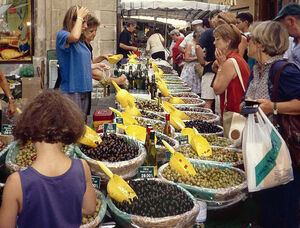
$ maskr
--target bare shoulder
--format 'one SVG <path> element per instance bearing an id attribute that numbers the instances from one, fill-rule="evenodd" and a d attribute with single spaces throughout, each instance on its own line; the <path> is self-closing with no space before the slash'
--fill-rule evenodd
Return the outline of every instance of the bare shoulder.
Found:
<path id="1" fill-rule="evenodd" d="M 17 172 L 15 172 L 9 176 L 6 182 L 6 186 L 8 185 L 12 185 L 17 186 L 15 185 L 20 185 L 21 182 L 19 173 Z"/>
<path id="2" fill-rule="evenodd" d="M 85 170 L 89 169 L 89 165 L 87 163 L 84 159 L 80 159 L 82 163 Z"/>

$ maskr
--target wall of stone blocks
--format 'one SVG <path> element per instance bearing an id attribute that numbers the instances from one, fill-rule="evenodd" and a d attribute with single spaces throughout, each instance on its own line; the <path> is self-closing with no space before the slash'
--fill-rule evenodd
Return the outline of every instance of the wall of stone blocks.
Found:
<path id="1" fill-rule="evenodd" d="M 117 39 L 116 34 L 117 0 L 34 0 L 34 57 L 33 62 L 35 70 L 40 64 L 41 60 L 46 58 L 47 50 L 55 49 L 56 34 L 62 27 L 64 16 L 69 7 L 73 5 L 79 5 L 87 7 L 93 15 L 94 15 L 100 20 L 101 24 L 98 29 L 95 39 L 92 43 L 94 56 L 97 56 L 101 54 L 116 53 L 116 43 Z M 18 67 L 19 64 L 0 64 L 5 74 L 9 72 L 13 69 Z M 0 4 L 5 4 L 8 0 L 0 0 Z"/>

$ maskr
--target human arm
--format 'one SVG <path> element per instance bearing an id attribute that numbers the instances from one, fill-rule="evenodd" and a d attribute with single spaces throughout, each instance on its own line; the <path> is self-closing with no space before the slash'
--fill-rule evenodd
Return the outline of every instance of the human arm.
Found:
<path id="1" fill-rule="evenodd" d="M 125 84 L 127 79 L 126 76 L 122 75 L 122 76 L 115 78 L 111 77 L 110 80 L 115 82 L 119 85 L 121 85 Z"/>
<path id="2" fill-rule="evenodd" d="M 72 28 L 71 32 L 67 38 L 67 43 L 77 43 L 80 38 L 82 31 L 83 18 L 85 18 L 89 12 L 87 8 L 85 7 L 78 8 L 77 6 L 77 18 L 73 28 Z"/>
<path id="3" fill-rule="evenodd" d="M 219 95 L 223 93 L 226 89 L 231 81 L 237 73 L 236 73 L 234 65 L 232 61 L 228 59 L 226 61 L 226 57 L 225 56 L 220 50 L 216 49 L 215 54 L 216 58 L 218 62 L 219 67 L 216 74 L 216 77 L 213 84 L 213 88 L 216 95 Z"/>
<path id="4" fill-rule="evenodd" d="M 296 99 L 291 99 L 293 100 L 282 102 L 277 102 L 277 112 L 280 114 L 296 115 L 300 115 L 300 100 Z M 268 114 L 273 113 L 274 107 L 274 102 L 271 101 L 266 99 L 257 99 L 256 101 L 260 103 L 259 107 L 263 110 L 265 114 Z"/>
<path id="5" fill-rule="evenodd" d="M 184 54 L 185 54 L 185 62 L 190 62 L 197 61 L 197 56 L 191 56 L 192 49 L 192 45 L 189 41 L 186 46 Z"/>
<path id="6" fill-rule="evenodd" d="M 242 35 L 241 37 L 241 41 L 238 47 L 238 51 L 240 55 L 241 56 L 243 57 L 248 46 L 247 38 L 246 37 Z"/>
<path id="7" fill-rule="evenodd" d="M 102 70 L 100 71 L 105 70 L 109 70 L 110 68 L 110 66 L 106 64 L 102 63 L 93 63 L 95 64 L 91 64 L 92 70 L 97 69 Z"/>
<path id="8" fill-rule="evenodd" d="M 92 70 L 92 78 L 98 81 L 101 81 L 103 78 L 102 72 L 96 69 Z M 127 80 L 126 76 L 122 75 L 124 76 L 122 76 L 115 78 L 112 77 L 111 76 L 110 81 L 114 81 L 119 85 L 125 84 L 126 82 L 126 78 Z"/>
<path id="9" fill-rule="evenodd" d="M 4 189 L 2 198 L 2 202 L 0 210 L 0 228 L 14 228 L 16 227 L 17 215 L 22 210 L 21 206 L 22 198 L 22 191 L 20 177 L 18 173 L 13 173 L 13 174 L 9 176 L 6 182 Z"/>
<path id="10" fill-rule="evenodd" d="M 129 46 L 122 43 L 121 44 L 120 42 L 119 47 L 126 50 L 137 51 L 138 51 L 138 48 L 133 46 Z"/>
<path id="11" fill-rule="evenodd" d="M 103 60 L 107 60 L 111 55 L 112 57 L 112 54 L 104 54 L 106 55 L 101 55 L 97 57 L 92 60 L 92 63 L 99 63 L 103 61 Z"/>
<path id="12" fill-rule="evenodd" d="M 95 212 L 96 206 L 96 195 L 95 190 L 92 184 L 91 174 L 90 169 L 88 165 L 85 160 L 81 159 L 84 168 L 86 183 L 86 189 L 85 193 L 83 197 L 82 208 L 82 213 L 86 215 L 91 215 Z"/>
<path id="13" fill-rule="evenodd" d="M 11 92 L 7 81 L 0 68 L 0 85 L 3 90 L 5 94 L 8 99 L 8 115 L 9 117 L 13 117 L 16 110 L 16 108 L 14 104 L 14 100 L 13 100 Z"/>
<path id="14" fill-rule="evenodd" d="M 150 37 L 152 36 L 150 36 L 147 41 L 146 46 L 145 52 L 147 56 L 149 53 L 151 48 L 150 41 Z"/>

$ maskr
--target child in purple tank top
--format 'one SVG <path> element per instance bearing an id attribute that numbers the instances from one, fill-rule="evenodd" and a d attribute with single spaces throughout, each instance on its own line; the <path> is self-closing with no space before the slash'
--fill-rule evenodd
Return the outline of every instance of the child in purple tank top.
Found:
<path id="1" fill-rule="evenodd" d="M 23 145 L 30 140 L 35 146 L 37 153 L 37 157 L 31 166 L 22 171 L 16 172 L 9 176 L 6 183 L 3 194 L 3 199 L 0 211 L 0 228 L 6 228 L 15 227 L 24 228 L 28 227 L 32 228 L 49 227 L 77 228 L 81 225 L 82 214 L 93 214 L 96 206 L 96 197 L 94 189 L 92 185 L 90 169 L 84 160 L 68 158 L 62 151 L 62 144 L 68 145 L 77 142 L 79 138 L 83 135 L 85 130 L 84 115 L 76 105 L 68 96 L 57 91 L 49 91 L 41 94 L 34 99 L 31 103 L 27 105 L 23 112 L 19 117 L 13 133 L 14 137 Z"/>

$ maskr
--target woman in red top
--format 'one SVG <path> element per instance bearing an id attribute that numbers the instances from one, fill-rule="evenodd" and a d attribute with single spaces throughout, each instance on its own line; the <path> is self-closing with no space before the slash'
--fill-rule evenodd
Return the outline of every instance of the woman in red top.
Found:
<path id="1" fill-rule="evenodd" d="M 223 115 L 224 108 L 225 110 L 239 113 L 239 108 L 240 102 L 244 94 L 244 90 L 238 76 L 234 63 L 231 58 L 235 59 L 240 70 L 244 87 L 245 88 L 249 79 L 250 71 L 248 64 L 238 52 L 238 47 L 241 41 L 241 34 L 239 30 L 235 25 L 229 24 L 224 24 L 217 27 L 214 31 L 214 35 L 215 39 L 214 43 L 216 47 L 215 56 L 216 56 L 216 60 L 213 67 L 217 71 L 216 76 L 213 85 L 214 91 L 216 95 L 220 95 L 220 102 L 221 114 Z M 225 108 L 225 92 L 227 89 L 227 103 Z"/>
<path id="2" fill-rule="evenodd" d="M 170 32 L 170 37 L 171 35 L 172 40 L 176 42 L 173 48 L 172 47 L 172 52 L 173 62 L 175 66 L 174 68 L 178 73 L 180 76 L 183 66 L 183 62 L 184 60 L 183 55 L 178 49 L 179 46 L 184 39 L 184 37 L 180 36 L 180 32 L 176 29 L 175 29 Z"/>

